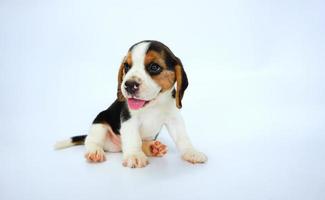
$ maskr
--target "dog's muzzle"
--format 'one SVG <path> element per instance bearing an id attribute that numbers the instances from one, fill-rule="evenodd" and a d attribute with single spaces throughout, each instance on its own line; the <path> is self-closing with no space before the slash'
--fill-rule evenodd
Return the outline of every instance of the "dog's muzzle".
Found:
<path id="1" fill-rule="evenodd" d="M 137 82 L 132 80 L 128 81 L 126 81 L 124 85 L 125 90 L 131 95 L 133 96 L 134 95 L 139 91 L 139 85 L 141 85 Z"/>
<path id="2" fill-rule="evenodd" d="M 139 88 L 140 84 L 136 81 L 132 80 L 125 81 L 124 88 L 129 95 L 133 97 L 132 98 L 127 98 L 127 102 L 130 108 L 134 110 L 137 110 L 145 106 L 146 103 L 148 103 L 148 101 L 136 98 L 133 98 L 136 97 L 138 92 L 139 92 Z"/>

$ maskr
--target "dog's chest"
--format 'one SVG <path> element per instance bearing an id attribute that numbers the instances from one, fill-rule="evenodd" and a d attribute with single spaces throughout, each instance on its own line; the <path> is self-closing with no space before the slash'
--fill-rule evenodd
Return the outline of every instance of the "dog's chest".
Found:
<path id="1" fill-rule="evenodd" d="M 140 125 L 139 129 L 142 139 L 149 140 L 154 139 L 161 129 L 165 121 L 165 115 L 161 110 L 157 109 L 151 109 L 144 113 L 139 116 L 140 121 Z"/>

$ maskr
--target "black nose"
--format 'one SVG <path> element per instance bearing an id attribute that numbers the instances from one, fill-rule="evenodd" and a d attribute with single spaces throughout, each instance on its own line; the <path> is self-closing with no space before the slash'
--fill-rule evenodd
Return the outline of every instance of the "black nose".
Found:
<path id="1" fill-rule="evenodd" d="M 126 81 L 124 85 L 125 90 L 130 94 L 135 94 L 139 89 L 139 83 L 135 81 Z"/>

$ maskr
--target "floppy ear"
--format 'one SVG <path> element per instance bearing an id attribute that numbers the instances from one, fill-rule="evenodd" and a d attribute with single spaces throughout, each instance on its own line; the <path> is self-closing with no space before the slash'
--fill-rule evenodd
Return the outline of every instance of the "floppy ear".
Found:
<path id="1" fill-rule="evenodd" d="M 187 76 L 184 69 L 180 59 L 176 57 L 177 64 L 175 66 L 176 85 L 176 92 L 175 96 L 176 100 L 176 105 L 178 109 L 182 108 L 182 104 L 181 102 L 185 91 L 188 86 L 188 81 Z"/>
<path id="2" fill-rule="evenodd" d="M 117 97 L 118 101 L 122 101 L 124 100 L 124 96 L 122 95 L 121 88 L 121 84 L 123 80 L 124 71 L 123 62 L 120 66 L 118 73 L 118 84 L 117 93 Z"/>

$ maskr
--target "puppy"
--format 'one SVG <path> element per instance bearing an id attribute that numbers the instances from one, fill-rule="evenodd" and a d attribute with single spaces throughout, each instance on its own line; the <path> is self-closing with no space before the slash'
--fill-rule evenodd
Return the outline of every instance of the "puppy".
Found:
<path id="1" fill-rule="evenodd" d="M 57 149 L 84 143 L 86 148 L 85 158 L 91 162 L 101 162 L 105 160 L 105 151 L 112 152 L 123 151 L 123 165 L 127 167 L 136 168 L 144 167 L 148 164 L 148 160 L 147 156 L 161 156 L 165 154 L 167 150 L 166 146 L 155 140 L 162 127 L 165 126 L 181 154 L 183 159 L 191 163 L 202 163 L 207 161 L 207 157 L 202 153 L 196 150 L 193 146 L 186 132 L 185 125 L 179 110 L 182 106 L 182 100 L 185 91 L 188 85 L 188 80 L 183 66 L 180 59 L 174 55 L 168 47 L 158 41 L 146 40 L 135 44 L 130 47 L 119 68 L 118 75 L 117 99 L 109 108 L 99 113 L 93 122 L 88 135 L 78 136 L 73 137 L 66 141 L 61 141 L 56 144 Z"/>

